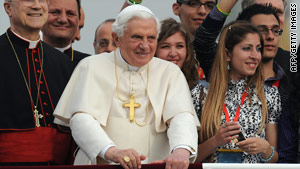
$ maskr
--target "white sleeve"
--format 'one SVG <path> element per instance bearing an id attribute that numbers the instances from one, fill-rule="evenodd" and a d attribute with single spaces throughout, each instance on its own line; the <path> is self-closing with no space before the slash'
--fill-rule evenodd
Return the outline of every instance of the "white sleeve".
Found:
<path id="1" fill-rule="evenodd" d="M 111 140 L 103 129 L 100 125 L 99 122 L 94 119 L 92 115 L 85 113 L 76 113 L 70 120 L 70 126 L 73 138 L 82 151 L 87 155 L 92 162 L 92 164 L 96 164 L 96 158 L 99 154 L 103 148 L 104 148 L 108 145 L 114 145 L 113 141 Z"/>
<path id="2" fill-rule="evenodd" d="M 197 154 L 198 140 L 198 135 L 194 117 L 191 113 L 186 112 L 179 114 L 174 117 L 170 120 L 170 124 L 167 132 L 169 140 L 170 146 L 170 150 L 173 150 L 179 146 L 186 146 L 190 147 L 192 151 L 194 151 L 195 152 L 191 154 Z M 189 159 L 192 161 L 196 160 L 195 156 L 191 156 L 195 158 Z"/>

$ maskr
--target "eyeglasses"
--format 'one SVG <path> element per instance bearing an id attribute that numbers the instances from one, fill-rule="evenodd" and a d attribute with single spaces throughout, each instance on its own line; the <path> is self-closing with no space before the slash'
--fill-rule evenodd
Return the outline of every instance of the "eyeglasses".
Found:
<path id="1" fill-rule="evenodd" d="M 273 34 L 273 35 L 277 36 L 281 36 L 283 31 L 283 30 L 280 29 L 280 27 L 274 26 L 276 27 L 268 28 L 264 26 L 258 26 L 258 30 L 264 35 L 267 35 L 269 33 L 269 29 Z"/>
<path id="2" fill-rule="evenodd" d="M 203 3 L 201 2 L 199 1 L 201 0 L 178 0 L 178 3 L 182 3 L 194 8 L 200 8 L 203 4 L 205 8 L 205 9 L 210 11 L 211 10 L 216 6 L 216 3 L 212 1 L 208 1 Z"/>

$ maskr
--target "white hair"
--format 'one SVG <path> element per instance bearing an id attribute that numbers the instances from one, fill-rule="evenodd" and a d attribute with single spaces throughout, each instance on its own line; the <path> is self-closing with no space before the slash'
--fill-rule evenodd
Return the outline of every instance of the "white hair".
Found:
<path id="1" fill-rule="evenodd" d="M 153 18 L 155 20 L 157 27 L 157 32 L 159 35 L 160 29 L 160 22 L 158 18 L 153 14 L 151 10 L 141 5 L 132 5 L 125 8 L 120 12 L 112 26 L 112 31 L 117 34 L 118 37 L 122 37 L 127 26 L 129 21 L 133 19 L 149 19 Z"/>

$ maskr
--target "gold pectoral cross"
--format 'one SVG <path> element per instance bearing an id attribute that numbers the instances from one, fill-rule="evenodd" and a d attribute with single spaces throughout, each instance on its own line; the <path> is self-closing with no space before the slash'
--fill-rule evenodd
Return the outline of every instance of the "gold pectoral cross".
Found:
<path id="1" fill-rule="evenodd" d="M 135 118 L 135 108 L 139 108 L 141 105 L 139 103 L 135 103 L 135 98 L 133 94 L 131 94 L 130 97 L 130 102 L 128 103 L 124 103 L 123 106 L 125 108 L 129 108 L 129 112 L 130 114 L 129 113 L 130 122 L 133 123 Z"/>
<path id="2" fill-rule="evenodd" d="M 36 108 L 35 106 L 34 113 L 36 123 L 36 127 L 40 127 L 40 125 L 39 118 L 43 118 L 43 115 L 39 114 L 38 115 L 38 110 Z"/>

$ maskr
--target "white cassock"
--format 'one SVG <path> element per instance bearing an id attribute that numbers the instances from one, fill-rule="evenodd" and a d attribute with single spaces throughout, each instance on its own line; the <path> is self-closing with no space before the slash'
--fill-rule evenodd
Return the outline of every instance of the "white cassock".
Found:
<path id="1" fill-rule="evenodd" d="M 154 57 L 149 63 L 149 67 L 145 65 L 141 67 L 136 71 L 130 71 L 128 64 L 121 58 L 119 48 L 114 52 L 101 54 L 88 57 L 80 62 L 73 73 L 71 78 L 54 112 L 55 119 L 55 123 L 67 126 L 71 126 L 72 134 L 80 149 L 75 158 L 75 164 L 104 164 L 108 162 L 98 157 L 100 151 L 108 145 L 114 144 L 119 148 L 124 149 L 133 148 L 139 153 L 147 156 L 146 164 L 156 160 L 161 160 L 169 156 L 172 150 L 178 146 L 187 146 L 196 152 L 198 143 L 197 128 L 199 123 L 193 107 L 191 96 L 185 77 L 177 65 Z M 146 120 L 146 114 L 149 113 L 149 119 L 146 126 L 140 126 L 135 122 L 131 123 L 129 120 L 129 108 L 124 108 L 123 104 L 129 102 L 130 95 L 135 95 L 135 102 L 142 106 L 136 109 L 136 122 L 143 124 Z M 73 120 L 79 114 L 90 115 L 90 120 L 85 120 L 79 119 Z M 72 125 L 72 121 L 76 121 L 76 125 Z M 83 112 L 77 114 L 73 116 L 75 112 Z M 149 103 L 147 107 L 147 100 Z"/>

